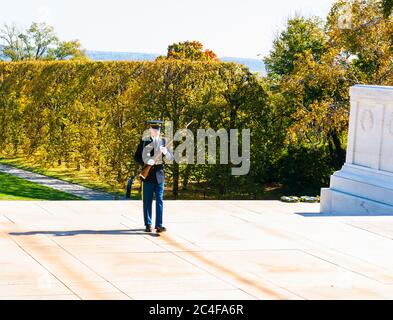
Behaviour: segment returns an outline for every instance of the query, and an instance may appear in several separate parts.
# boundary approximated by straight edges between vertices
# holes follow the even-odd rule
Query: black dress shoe
[[[165,227],[157,227],[156,230],[157,234],[158,233],[166,232],[167,231]]]
[[[151,226],[146,226],[145,231],[145,232],[149,232],[147,233],[152,232]]]

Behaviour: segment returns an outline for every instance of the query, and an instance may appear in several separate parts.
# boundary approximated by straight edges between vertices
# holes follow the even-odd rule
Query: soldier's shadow
[[[17,232],[10,232],[9,235],[14,236],[20,236],[43,235],[50,235],[58,237],[68,237],[80,235],[137,235],[141,236],[146,235],[153,237],[159,237],[160,235],[156,233],[148,233],[144,232],[144,229],[124,229],[120,230],[81,230],[59,231],[39,231]]]

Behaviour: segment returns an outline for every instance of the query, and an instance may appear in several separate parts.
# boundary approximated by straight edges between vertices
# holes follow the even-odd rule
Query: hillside
[[[102,61],[110,61],[128,60],[143,61],[151,61],[156,59],[160,54],[148,53],[122,52],[100,51],[87,51],[87,55],[93,60]],[[221,57],[220,59],[225,62],[234,62],[245,65],[249,68],[251,72],[257,72],[262,75],[266,75],[266,72],[264,64],[261,60],[249,58],[227,57]]]

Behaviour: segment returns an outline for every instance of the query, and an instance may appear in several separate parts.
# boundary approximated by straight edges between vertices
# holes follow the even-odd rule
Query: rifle
[[[147,178],[151,171],[153,167],[152,165],[148,165],[146,163],[142,171],[139,175],[139,176],[142,182],[143,181]],[[161,157],[162,153],[161,151],[155,155],[154,159],[155,163]],[[164,146],[167,147],[173,144],[174,140],[174,138],[173,138]],[[186,130],[192,124],[194,120],[193,120],[187,124],[185,128]]]

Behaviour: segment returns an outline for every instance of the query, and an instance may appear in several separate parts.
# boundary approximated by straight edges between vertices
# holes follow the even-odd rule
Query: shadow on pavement
[[[61,237],[59,236],[66,237],[80,235],[148,235],[154,237],[158,237],[161,235],[154,233],[148,233],[144,232],[144,229],[128,229],[123,230],[81,230],[59,231],[39,231],[17,232],[12,232],[8,235],[17,236],[42,235],[51,235]]]

